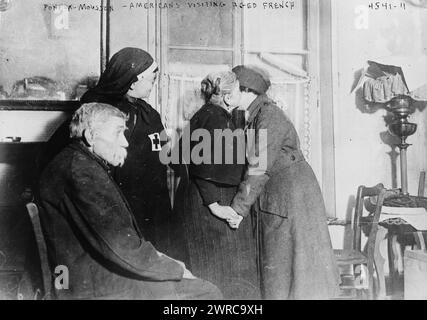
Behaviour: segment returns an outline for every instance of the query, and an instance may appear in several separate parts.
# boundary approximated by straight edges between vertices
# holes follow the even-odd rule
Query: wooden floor
[[[28,299],[32,299],[32,295],[31,297],[25,293],[20,295],[19,293],[23,286],[21,281],[21,289],[20,284],[21,276],[16,274],[10,273],[12,274],[0,274],[0,300],[9,300]],[[395,285],[393,289],[389,277],[386,277],[386,286],[387,300],[404,300],[404,282],[403,275],[400,275],[399,281]],[[354,291],[356,290],[342,289],[339,296],[333,300],[363,300],[367,299],[367,295],[360,292]]]
[[[402,273],[399,278],[397,283],[394,284],[394,287],[392,287],[391,279],[386,275],[386,300],[404,300],[404,279]],[[340,289],[340,295],[334,300],[363,300],[367,299],[367,295],[360,290],[348,289]],[[347,286],[343,288],[347,288]]]

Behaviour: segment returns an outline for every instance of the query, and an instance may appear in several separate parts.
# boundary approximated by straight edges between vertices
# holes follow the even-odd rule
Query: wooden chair
[[[345,283],[341,285],[341,289],[362,292],[367,290],[368,299],[374,299],[374,270],[376,270],[378,282],[377,287],[385,283],[384,274],[375,267],[375,257],[379,244],[377,240],[378,224],[384,199],[391,194],[388,192],[381,183],[373,187],[359,186],[357,191],[356,204],[352,221],[353,237],[352,249],[334,250],[335,256],[339,267],[348,266],[353,268],[353,272],[356,276],[351,279],[350,283]],[[370,223],[370,229],[365,251],[361,247],[362,221],[363,210],[365,201],[369,197],[377,197],[374,207],[373,215]],[[363,273],[365,266],[367,269],[367,283]],[[356,271],[360,268],[360,274]]]
[[[52,276],[49,265],[48,260],[47,249],[44,237],[42,232],[40,220],[39,215],[39,211],[37,205],[33,202],[28,202],[26,205],[27,210],[31,220],[36,240],[39,253],[42,274],[43,280],[43,291],[42,300],[48,300],[52,299]]]
[[[419,182],[418,191],[418,195],[419,197],[423,197],[425,196],[426,178],[426,173],[425,171],[421,171],[420,173]]]

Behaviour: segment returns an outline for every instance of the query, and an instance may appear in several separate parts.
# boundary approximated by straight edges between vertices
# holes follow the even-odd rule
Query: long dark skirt
[[[198,188],[191,180],[188,186],[179,188],[176,208],[183,222],[188,256],[186,263],[194,275],[209,281],[218,286],[226,299],[259,299],[259,284],[256,260],[255,236],[251,216],[244,219],[237,230],[231,229],[226,222],[215,217],[203,203]],[[221,205],[229,205],[235,195],[236,187],[223,187],[221,191]]]

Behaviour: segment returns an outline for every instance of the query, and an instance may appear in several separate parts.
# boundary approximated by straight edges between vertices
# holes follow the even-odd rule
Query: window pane
[[[174,63],[178,62],[196,64],[226,64],[231,65],[233,56],[231,51],[211,51],[189,50],[183,50],[169,49],[169,63]]]
[[[168,10],[169,36],[169,45],[205,46],[214,47],[216,46],[227,47],[232,47],[232,11],[229,6],[219,7],[190,8],[188,5],[189,2],[182,2],[180,8],[172,9]],[[221,3],[213,0],[211,3]],[[196,3],[194,0],[189,3]]]

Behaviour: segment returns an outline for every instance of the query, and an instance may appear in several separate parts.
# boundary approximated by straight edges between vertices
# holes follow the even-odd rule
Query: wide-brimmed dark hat
[[[239,82],[241,87],[242,86],[252,90],[260,94],[264,94],[270,87],[271,83],[267,76],[265,72],[263,73],[259,70],[254,67],[250,67],[242,65],[240,65],[233,68],[232,70],[236,75]]]

